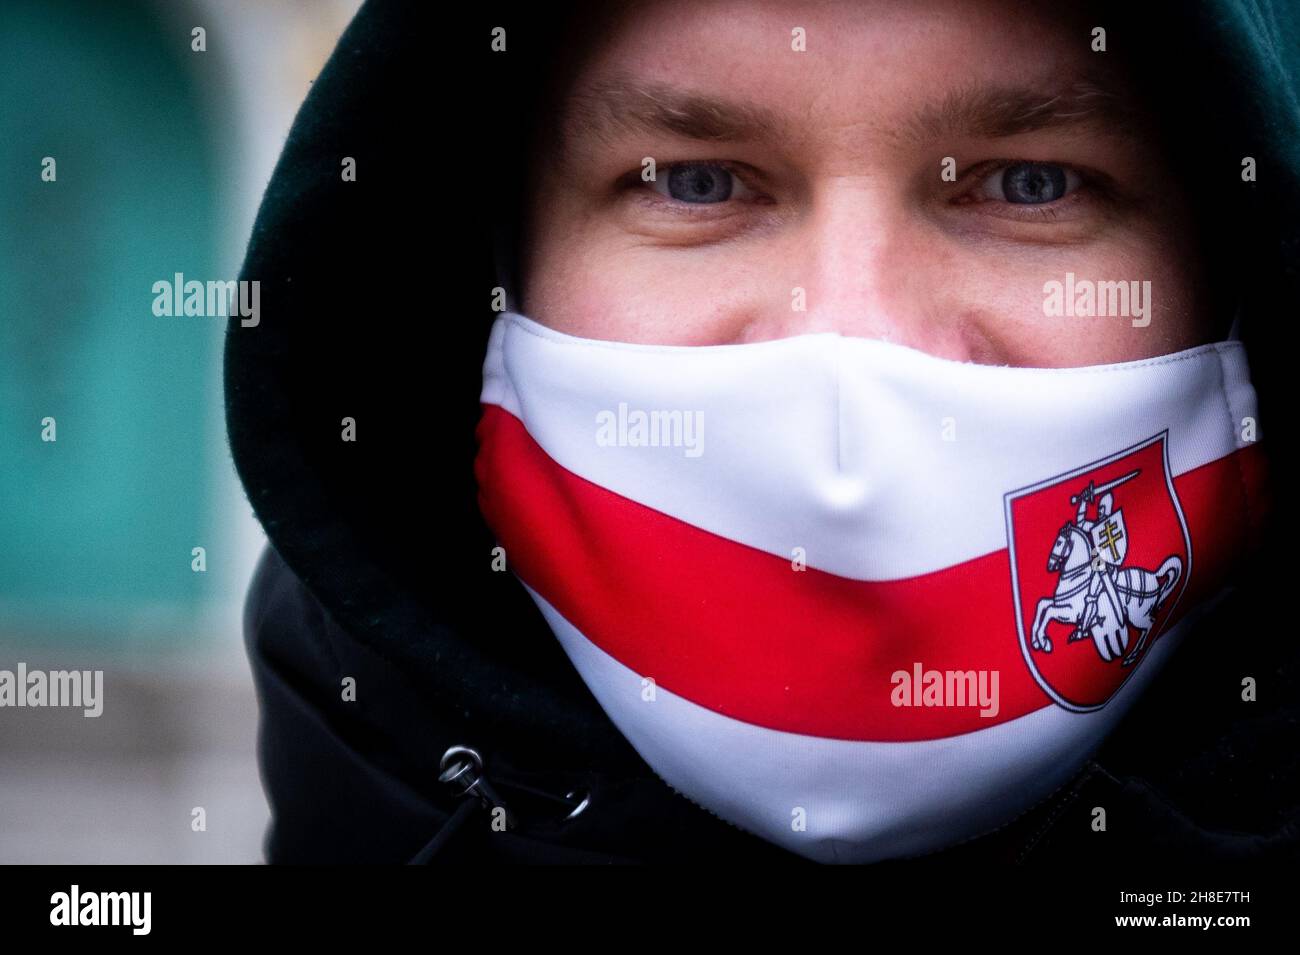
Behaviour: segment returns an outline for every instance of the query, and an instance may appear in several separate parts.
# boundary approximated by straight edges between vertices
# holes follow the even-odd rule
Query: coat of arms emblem
[[[1191,568],[1191,540],[1168,466],[1167,431],[1104,459],[1005,495],[1005,504],[1016,621],[1023,656],[1039,684],[1060,706],[1086,712],[1104,705],[1139,664],[1168,623],[1187,583]]]

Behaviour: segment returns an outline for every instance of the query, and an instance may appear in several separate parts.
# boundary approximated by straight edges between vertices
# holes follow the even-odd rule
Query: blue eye
[[[721,203],[731,199],[738,183],[734,174],[724,167],[713,163],[680,163],[670,166],[666,179],[657,179],[652,185],[656,191],[678,201],[699,204]]]
[[[673,166],[669,171],[668,190],[671,197],[680,201],[702,203],[727,201],[732,191],[732,174],[722,167],[703,164],[684,164]]]
[[[1058,200],[1079,184],[1080,178],[1074,171],[1058,165],[1044,163],[1023,162],[1010,165],[1000,171],[1000,175],[990,176],[991,194],[986,193],[986,197],[999,199],[1014,204],[1044,204]]]

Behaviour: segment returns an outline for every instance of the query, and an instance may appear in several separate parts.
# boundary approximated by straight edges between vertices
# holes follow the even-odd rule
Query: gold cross
[[[1119,556],[1117,544],[1124,536],[1123,532],[1118,530],[1117,526],[1113,520],[1109,520],[1105,525],[1099,543],[1101,547],[1106,547],[1110,548],[1112,560],[1118,560]]]

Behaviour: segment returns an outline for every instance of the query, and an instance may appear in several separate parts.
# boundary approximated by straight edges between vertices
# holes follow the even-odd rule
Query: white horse
[[[1155,572],[1135,567],[1119,568],[1113,576],[1114,590],[1122,605],[1114,610],[1120,617],[1115,626],[1104,626],[1103,611],[1099,606],[1090,634],[1083,632],[1085,604],[1094,571],[1092,567],[1091,539],[1084,529],[1073,523],[1066,523],[1058,533],[1047,562],[1047,571],[1059,574],[1055,594],[1039,600],[1031,632],[1031,643],[1034,650],[1050,653],[1053,647],[1046,628],[1053,620],[1075,625],[1069,643],[1091,634],[1101,659],[1108,662],[1127,650],[1130,624],[1141,632],[1136,645],[1123,659],[1123,666],[1129,666],[1138,658],[1154,626],[1154,618],[1183,574],[1182,560],[1175,555],[1168,557]]]

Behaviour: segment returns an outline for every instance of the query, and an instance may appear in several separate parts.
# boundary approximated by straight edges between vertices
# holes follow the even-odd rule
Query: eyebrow
[[[936,104],[925,107],[907,126],[906,133],[913,140],[928,141],[962,134],[993,138],[1006,137],[1047,128],[1105,122],[1120,128],[1130,128],[1137,112],[1132,103],[1104,78],[1089,76],[1068,83],[1021,86],[971,86],[952,91]]]
[[[562,139],[566,142],[585,133],[601,138],[626,132],[670,133],[685,138],[711,142],[748,141],[785,137],[790,133],[787,123],[771,110],[755,103],[726,100],[661,83],[640,81],[620,75],[584,87],[569,96],[561,125]]]
[[[635,80],[622,74],[585,86],[569,96],[559,128],[562,147],[583,135],[604,139],[628,132],[664,133],[705,142],[740,142],[794,138],[790,121],[759,104],[716,97],[662,83]],[[1063,85],[1058,81],[1020,86],[975,85],[951,91],[936,103],[926,105],[897,131],[903,138],[916,142],[927,142],[960,135],[1000,138],[1047,128],[1105,121],[1124,128],[1130,125],[1135,112],[1124,96],[1102,78],[1089,76]]]

